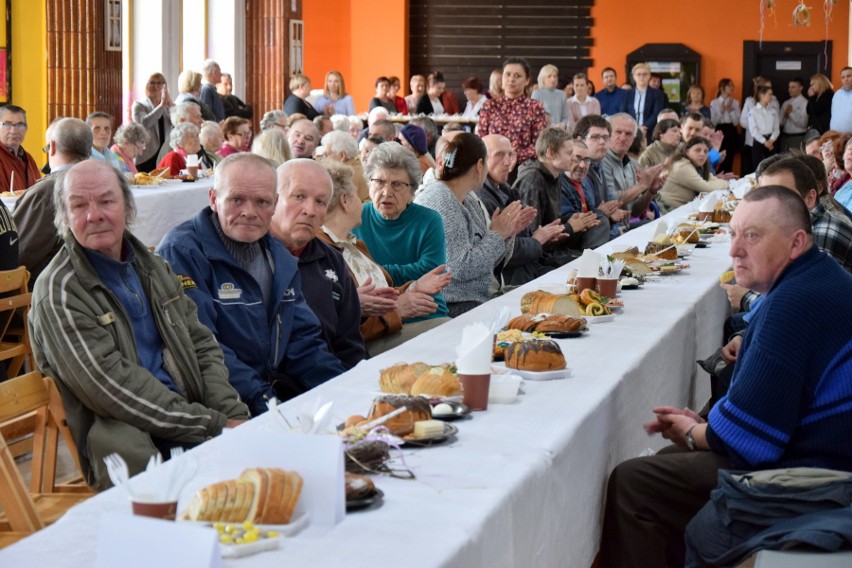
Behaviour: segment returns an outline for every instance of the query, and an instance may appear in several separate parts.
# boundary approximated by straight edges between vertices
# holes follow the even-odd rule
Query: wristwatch
[[[685,439],[687,447],[689,451],[695,451],[698,449],[694,438],[692,434],[692,430],[698,425],[696,424],[689,428],[685,435]]]

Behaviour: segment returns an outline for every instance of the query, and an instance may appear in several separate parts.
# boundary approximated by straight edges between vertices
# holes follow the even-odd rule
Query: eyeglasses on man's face
[[[26,122],[7,122],[3,121],[5,122],[0,122],[0,127],[6,130],[14,129],[20,131],[26,130],[28,126]]]

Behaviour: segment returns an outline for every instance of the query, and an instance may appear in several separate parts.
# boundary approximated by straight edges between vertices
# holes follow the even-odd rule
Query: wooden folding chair
[[[35,362],[29,338],[27,319],[31,303],[31,294],[26,287],[30,273],[22,266],[16,269],[7,271],[0,271],[0,361],[6,361],[8,377],[18,376],[26,362],[28,366],[26,370],[32,371],[36,369]]]
[[[95,493],[83,481],[83,477],[75,444],[67,423],[60,395],[52,379],[44,377],[38,372],[32,372],[0,383],[0,433],[6,435],[12,431],[15,435],[30,434],[32,453],[31,482],[30,490],[34,493],[77,493],[90,494]],[[57,480],[57,460],[60,434],[73,458],[77,468],[77,478],[60,485]],[[32,427],[29,432],[22,432],[21,422]]]
[[[61,494],[41,494],[31,495],[2,435],[0,435],[0,504],[3,508],[3,517],[0,521],[0,547],[10,544],[37,531],[61,517],[68,509],[89,497],[88,495]]]

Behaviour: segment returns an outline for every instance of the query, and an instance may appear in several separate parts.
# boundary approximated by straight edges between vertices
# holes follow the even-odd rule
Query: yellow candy
[[[254,524],[250,521],[246,521],[242,523],[242,527],[246,530],[250,530],[254,528]]]
[[[254,542],[258,540],[258,535],[254,533],[247,533],[244,538],[244,542],[249,543]]]
[[[267,533],[267,537],[272,538],[280,536],[280,535],[278,532],[274,531],[270,531]]]
[[[239,545],[240,544],[244,544],[246,541],[242,538],[237,538],[235,541],[235,543]]]
[[[221,535],[220,538],[220,543],[225,544],[229,544],[233,543],[233,539],[229,536],[227,535]]]

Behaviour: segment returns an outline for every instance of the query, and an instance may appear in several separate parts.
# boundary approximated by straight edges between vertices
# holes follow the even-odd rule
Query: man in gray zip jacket
[[[163,260],[152,253],[126,229],[135,212],[133,197],[123,176],[104,162],[88,160],[72,167],[57,180],[54,201],[57,212],[55,222],[65,243],[35,283],[30,321],[33,347],[40,370],[57,381],[87,482],[98,490],[111,486],[102,458],[116,451],[127,461],[131,475],[143,470],[150,456],[174,446],[194,446],[249,418],[248,410],[229,383],[222,352],[210,330],[198,321],[195,304],[184,294],[181,283]]]

